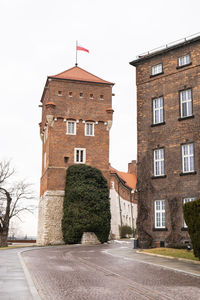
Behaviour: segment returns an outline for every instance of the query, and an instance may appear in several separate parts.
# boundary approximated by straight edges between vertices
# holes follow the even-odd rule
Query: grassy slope
[[[148,253],[157,254],[161,255],[174,257],[177,258],[181,258],[193,260],[199,261],[199,259],[194,256],[193,251],[189,251],[182,249],[164,248],[155,248],[153,249],[143,250],[143,251]]]

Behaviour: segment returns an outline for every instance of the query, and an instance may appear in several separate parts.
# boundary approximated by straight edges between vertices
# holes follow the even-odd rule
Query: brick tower
[[[42,172],[40,188],[40,197],[38,223],[38,244],[42,245],[62,243],[62,238],[61,223],[63,211],[63,199],[65,186],[66,170],[70,164],[83,163],[100,169],[106,178],[109,179],[109,133],[112,123],[112,88],[114,84],[104,80],[76,66],[57,75],[48,77],[46,82],[41,100],[42,104],[42,120],[40,124],[40,131],[42,142]]]

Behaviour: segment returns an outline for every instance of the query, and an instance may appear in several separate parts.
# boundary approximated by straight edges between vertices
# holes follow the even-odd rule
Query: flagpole
[[[75,66],[78,66],[77,59],[77,51],[78,41],[76,41],[76,61]]]

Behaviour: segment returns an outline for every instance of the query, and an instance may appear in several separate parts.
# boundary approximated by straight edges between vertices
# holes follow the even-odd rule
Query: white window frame
[[[180,91],[179,97],[180,99],[180,106],[181,118],[188,117],[193,115],[193,104],[192,93],[192,89],[185,89],[187,90]],[[183,106],[185,106],[186,107],[185,114],[184,113]]]
[[[166,205],[165,200],[155,200],[154,203],[154,216],[155,228],[166,228],[166,211],[165,207]]]
[[[187,173],[194,172],[194,143],[189,143],[191,144],[185,144],[181,146],[182,148],[182,171],[183,173]]]
[[[67,120],[66,125],[67,129],[66,134],[71,135],[76,135],[76,121],[72,120]],[[69,124],[72,123],[74,124],[74,130],[73,133],[71,129],[70,131],[70,127]]]
[[[165,175],[164,164],[164,148],[161,148],[153,150],[154,162],[154,176],[161,176]]]
[[[164,121],[164,101],[163,97],[157,97],[159,98],[154,98],[153,101],[153,124],[157,124],[165,122]],[[158,112],[158,116],[157,115]],[[156,118],[158,117],[158,119]]]
[[[187,54],[178,58],[178,66],[181,67],[187,65],[191,63],[191,59],[190,54]]]
[[[184,198],[183,200],[183,204],[194,201],[197,199],[193,197],[191,198]],[[186,228],[188,227],[186,223],[185,224],[185,219],[184,222],[183,227]],[[183,216],[183,218],[184,218],[184,217]]]
[[[86,161],[86,149],[84,148],[74,148],[74,163],[84,164]],[[78,154],[77,152],[78,150]]]
[[[85,125],[85,136],[94,136],[94,122],[86,122]]]
[[[162,63],[158,63],[160,64],[157,64],[153,66],[152,65],[152,70],[150,71],[152,71],[151,75],[153,76],[159,74],[163,72],[163,67]]]

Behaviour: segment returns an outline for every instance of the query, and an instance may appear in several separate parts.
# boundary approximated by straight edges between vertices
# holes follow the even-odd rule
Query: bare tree
[[[32,189],[30,184],[23,181],[14,182],[12,179],[15,171],[11,166],[9,161],[1,161],[0,164],[0,247],[7,246],[7,240],[9,229],[10,219],[14,217],[20,218],[19,214],[23,211],[33,212],[34,206],[31,200],[35,199]]]

